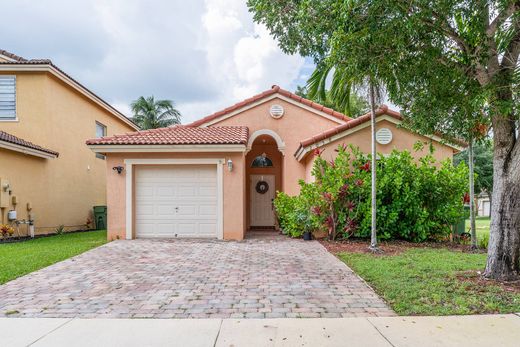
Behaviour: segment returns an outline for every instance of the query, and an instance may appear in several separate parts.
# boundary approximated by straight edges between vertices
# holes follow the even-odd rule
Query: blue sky
[[[83,0],[67,1],[50,0],[32,1],[22,0],[12,1],[0,0],[2,12],[0,48],[27,58],[49,58],[56,64],[123,112],[129,114],[129,103],[141,95],[173,99],[183,115],[183,122],[188,122],[223,108],[268,88],[274,83],[293,91],[298,84],[304,84],[313,67],[312,61],[298,56],[290,56],[283,54],[265,28],[254,23],[243,0],[146,1],[142,0]]]

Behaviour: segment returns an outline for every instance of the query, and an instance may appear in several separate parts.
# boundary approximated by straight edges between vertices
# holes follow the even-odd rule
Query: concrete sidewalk
[[[520,315],[501,315],[428,317],[321,318],[315,319],[163,319],[83,319],[39,318],[0,318],[0,346],[235,346],[381,346],[473,346],[519,346],[520,336]]]

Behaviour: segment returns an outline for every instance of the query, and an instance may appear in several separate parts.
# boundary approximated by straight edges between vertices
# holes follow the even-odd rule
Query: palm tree
[[[372,74],[350,71],[340,66],[329,64],[325,62],[317,67],[308,81],[307,86],[309,96],[314,99],[319,101],[325,101],[328,97],[346,113],[351,115],[352,105],[352,94],[361,90],[367,90],[369,102],[371,117],[371,177],[371,241],[369,249],[374,252],[380,252],[377,243],[376,216],[377,211],[376,202],[376,141],[375,132],[376,104],[379,104],[382,98],[383,90],[382,86]],[[332,73],[330,89],[327,91],[328,76]]]
[[[169,126],[180,123],[181,114],[178,110],[174,108],[174,103],[170,100],[155,100],[153,96],[151,96],[146,98],[142,96],[131,103],[131,107],[133,114],[133,121],[143,129],[154,129]]]

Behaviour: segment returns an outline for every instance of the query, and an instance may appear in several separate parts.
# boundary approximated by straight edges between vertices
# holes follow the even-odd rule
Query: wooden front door
[[[251,227],[271,227],[275,226],[274,208],[272,203],[275,196],[275,175],[250,175],[250,209]]]

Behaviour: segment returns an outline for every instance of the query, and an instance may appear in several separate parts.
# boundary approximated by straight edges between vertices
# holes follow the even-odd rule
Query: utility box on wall
[[[8,208],[10,205],[10,194],[11,189],[10,185],[9,180],[8,180],[4,178],[0,178],[0,208]]]

